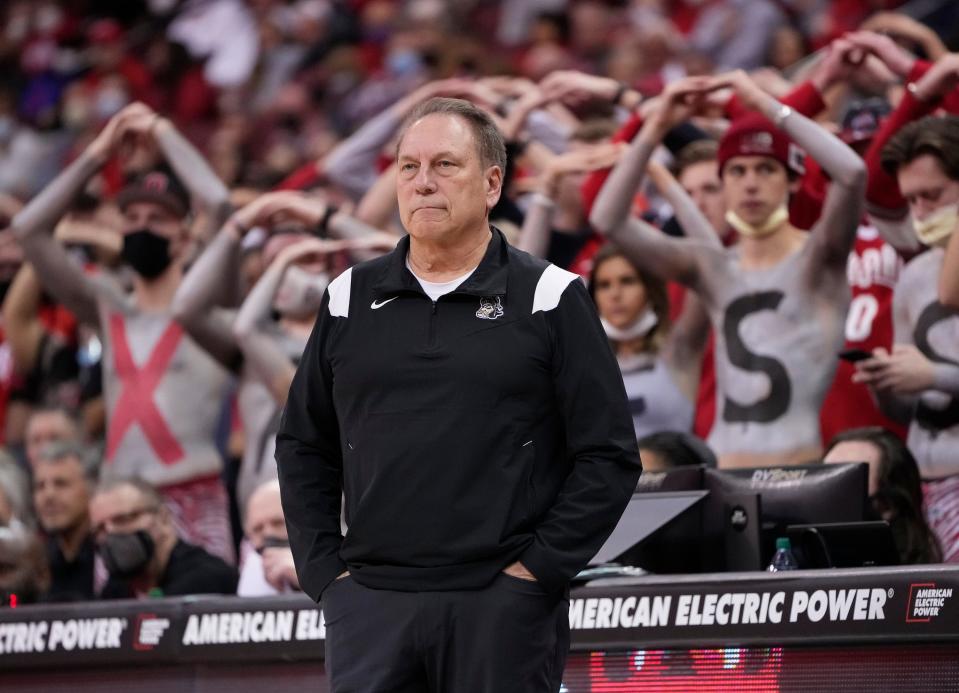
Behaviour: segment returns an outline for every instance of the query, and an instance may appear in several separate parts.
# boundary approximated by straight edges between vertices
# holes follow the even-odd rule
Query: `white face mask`
[[[98,119],[102,120],[106,120],[113,116],[129,103],[129,99],[127,94],[124,89],[116,87],[108,86],[100,89],[95,96],[93,104],[93,109]]]
[[[601,317],[601,322],[608,339],[615,341],[627,341],[648,335],[654,329],[658,323],[658,317],[652,309],[647,307],[639,317],[630,325],[622,329],[615,327],[606,320]]]
[[[759,225],[754,225],[741,218],[738,214],[731,210],[727,211],[725,217],[727,223],[744,237],[764,237],[775,231],[783,225],[789,219],[788,208],[784,202],[768,217],[766,221]]]
[[[959,223],[959,203],[947,205],[938,209],[923,220],[913,220],[914,229],[919,241],[928,246],[944,246]]]
[[[273,306],[275,310],[284,316],[292,318],[305,318],[315,315],[318,311],[322,302],[323,295],[329,283],[329,276],[326,272],[312,273],[295,266],[287,267],[273,302]]]

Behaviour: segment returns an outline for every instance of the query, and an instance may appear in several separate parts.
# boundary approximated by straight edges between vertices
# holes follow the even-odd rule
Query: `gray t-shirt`
[[[216,444],[216,433],[222,412],[228,377],[226,370],[184,332],[168,312],[142,311],[106,277],[97,277],[96,284],[103,346],[102,373],[107,414],[107,438],[105,474],[141,478],[156,486],[161,487],[218,475],[223,465]]]
[[[668,367],[661,357],[641,355],[634,359],[619,362],[637,439],[661,431],[688,432],[692,430],[694,415],[694,404],[682,391],[673,378]]]
[[[844,342],[844,322],[851,296],[843,269],[812,271],[811,264],[817,260],[809,241],[774,267],[760,270],[742,270],[736,248],[718,251],[702,277],[703,290],[699,292],[716,332],[715,362],[717,385],[716,419],[708,441],[718,455],[735,453],[774,454],[821,446],[819,412],[837,365],[837,354]]]
[[[937,287],[944,256],[943,249],[933,248],[909,262],[902,272],[894,294],[895,343],[913,344],[928,358],[935,363],[959,366],[959,312],[945,307],[938,301]],[[939,478],[959,473],[959,398],[939,391],[929,390],[919,396],[912,411],[907,444],[916,459],[923,478]]]

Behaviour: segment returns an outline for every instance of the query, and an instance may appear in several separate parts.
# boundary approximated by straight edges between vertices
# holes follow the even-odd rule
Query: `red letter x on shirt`
[[[153,396],[172,359],[183,333],[182,328],[172,320],[160,337],[142,368],[138,368],[133,359],[127,338],[123,316],[118,314],[112,314],[109,325],[116,370],[122,389],[108,427],[106,457],[112,461],[117,448],[128,428],[135,423],[139,425],[157,457],[166,465],[173,464],[183,458],[184,452],[178,441],[169,429],[166,422],[154,403]]]

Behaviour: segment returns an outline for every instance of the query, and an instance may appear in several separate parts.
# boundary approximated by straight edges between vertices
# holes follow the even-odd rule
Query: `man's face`
[[[938,159],[930,154],[924,154],[898,168],[897,176],[901,193],[906,200],[914,220],[921,221],[940,208],[953,204],[959,203],[959,182],[948,177]]]
[[[727,207],[748,223],[759,226],[764,223],[774,211],[786,202],[790,186],[786,168],[780,163],[768,156],[735,156],[727,161],[723,171],[722,181]]]
[[[445,240],[453,241],[465,233],[486,223],[488,210],[499,200],[502,173],[497,166],[484,167],[471,129],[461,118],[445,114],[432,114],[419,119],[407,130],[400,143],[398,154],[397,198],[403,225],[413,238],[440,244]]]
[[[183,219],[165,206],[154,202],[146,201],[137,201],[129,203],[122,211],[123,217],[123,234],[127,234],[141,229],[148,228],[155,234],[170,239],[170,254],[176,259],[180,250],[185,244],[187,229]]]
[[[35,413],[28,422],[26,433],[26,455],[32,466],[36,468],[39,455],[43,447],[53,442],[64,442],[77,440],[77,432],[74,425],[63,413],[55,411]]]
[[[42,461],[33,468],[34,478],[33,499],[41,526],[46,532],[54,534],[75,528],[87,518],[89,501],[90,489],[79,458],[68,457],[54,461]]]
[[[166,528],[162,519],[163,509],[152,505],[136,487],[125,485],[120,485],[107,491],[96,494],[91,500],[89,508],[91,528],[97,543],[102,543],[107,534],[116,533],[133,533],[140,530],[144,530],[150,533],[155,543],[159,544]]]
[[[259,551],[263,546],[266,537],[286,539],[288,535],[281,504],[279,489],[268,488],[259,490],[250,497],[247,507],[247,514],[245,526],[246,534],[253,547]]]
[[[718,163],[714,160],[698,162],[685,167],[679,174],[678,181],[710,223],[713,228],[720,235],[727,226],[725,219],[726,207],[722,184],[718,172]]]

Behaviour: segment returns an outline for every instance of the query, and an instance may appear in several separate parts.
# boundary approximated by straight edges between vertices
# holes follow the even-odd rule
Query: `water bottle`
[[[770,572],[776,572],[794,570],[798,570],[798,564],[791,550],[790,539],[783,537],[776,539],[776,550],[770,563],[767,569]]]

